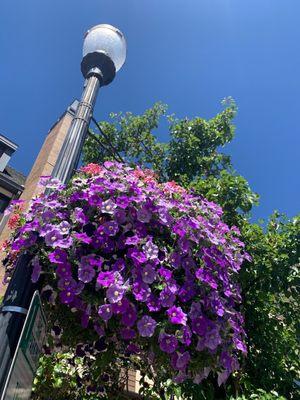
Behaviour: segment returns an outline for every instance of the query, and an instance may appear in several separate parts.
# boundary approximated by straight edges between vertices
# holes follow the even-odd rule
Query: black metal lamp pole
[[[100,86],[108,85],[114,78],[116,73],[121,67],[125,61],[126,55],[126,44],[123,34],[117,29],[109,25],[98,25],[89,30],[85,36],[81,68],[83,75],[86,80],[82,97],[60,152],[52,174],[52,178],[57,178],[63,183],[67,183],[72,176],[78,165],[82,149]],[[18,260],[14,273],[6,291],[0,311],[0,399],[6,399],[4,391],[9,372],[26,316],[28,308],[34,292],[39,287],[31,282],[31,269],[29,265],[32,257],[24,253]]]

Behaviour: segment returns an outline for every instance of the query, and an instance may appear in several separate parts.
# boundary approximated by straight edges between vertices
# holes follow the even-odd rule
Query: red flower
[[[20,214],[14,214],[9,218],[8,223],[8,227],[13,230],[17,228],[20,222],[21,216],[20,218]]]
[[[100,165],[92,163],[89,164],[81,168],[81,172],[82,171],[88,174],[92,175],[96,175],[101,173],[103,169]]]

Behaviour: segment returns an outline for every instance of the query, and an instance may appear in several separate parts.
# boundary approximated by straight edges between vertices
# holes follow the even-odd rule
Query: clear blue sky
[[[73,99],[80,96],[83,81],[80,70],[83,33],[90,27],[99,23],[110,23],[120,28],[126,36],[128,45],[127,62],[111,86],[104,88],[98,99],[95,115],[97,119],[105,119],[111,111],[131,111],[138,114],[158,100],[168,103],[170,113],[175,113],[180,117],[191,116],[213,117],[220,109],[220,99],[231,95],[237,101],[239,112],[236,121],[236,137],[226,151],[231,154],[236,170],[247,178],[253,189],[261,195],[260,205],[254,212],[254,218],[266,218],[275,208],[292,216],[299,212],[300,196],[299,171],[300,127],[299,121],[300,107],[300,0],[36,0],[1,0],[0,17],[0,132],[18,143],[20,147],[12,160],[12,165],[23,172],[28,173],[48,130]],[[161,139],[167,140],[167,133],[162,130],[158,133]]]

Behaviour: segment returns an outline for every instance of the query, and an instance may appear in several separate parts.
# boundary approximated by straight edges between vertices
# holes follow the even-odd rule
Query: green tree
[[[235,378],[227,391],[241,389],[245,394],[256,388],[261,388],[268,391],[275,390],[288,398],[297,399],[297,391],[294,381],[299,375],[300,368],[299,333],[299,262],[300,225],[299,218],[289,220],[276,213],[272,215],[265,229],[259,225],[250,223],[249,218],[252,207],[258,204],[258,195],[252,191],[246,179],[236,173],[232,165],[230,156],[222,152],[222,148],[234,138],[233,120],[237,110],[233,99],[228,99],[223,102],[225,109],[212,119],[194,118],[177,119],[173,116],[166,116],[167,107],[159,102],[140,116],[129,113],[110,114],[110,121],[99,123],[104,135],[92,131],[84,147],[84,163],[95,162],[100,163],[113,157],[154,169],[162,180],[174,180],[222,206],[224,211],[224,219],[228,224],[239,226],[248,251],[252,257],[252,261],[245,264],[239,277],[243,295],[243,310],[245,315],[249,349],[249,354],[244,363],[241,376]],[[156,133],[160,126],[167,126],[169,139],[167,143],[160,142],[156,137]],[[198,390],[199,398],[205,399]],[[188,386],[187,392],[195,389]]]

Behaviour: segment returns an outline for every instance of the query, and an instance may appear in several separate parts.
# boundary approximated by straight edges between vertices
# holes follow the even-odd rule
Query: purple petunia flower
[[[76,222],[81,224],[83,225],[87,224],[88,220],[88,218],[85,214],[82,208],[76,207],[74,211],[74,218]]]
[[[118,226],[117,222],[113,221],[109,221],[103,224],[103,229],[104,233],[110,236],[115,236],[119,230],[119,226]]]
[[[90,244],[92,241],[92,240],[87,234],[83,232],[81,233],[75,232],[74,235],[75,238],[81,242],[86,244]]]
[[[188,346],[191,344],[192,340],[191,341],[192,336],[192,332],[189,326],[183,326],[180,331],[179,336],[179,338],[180,342]]]
[[[151,212],[145,207],[141,207],[143,208],[138,209],[137,214],[137,219],[141,222],[145,223],[149,223],[151,219]]]
[[[211,370],[211,368],[209,367],[205,367],[201,372],[195,375],[193,381],[195,384],[199,384],[201,383],[203,379],[207,378]]]
[[[75,294],[73,290],[71,289],[67,289],[69,290],[64,290],[60,292],[59,296],[62,303],[65,304],[69,304],[74,300],[75,296]]]
[[[52,230],[48,232],[45,236],[45,242],[47,246],[53,247],[57,247],[59,244],[59,243],[63,237],[61,233],[58,229],[52,229]]]
[[[134,325],[137,318],[137,313],[135,307],[131,304],[128,308],[126,312],[122,315],[122,319],[121,320],[122,324],[126,326],[131,327]]]
[[[206,333],[208,326],[208,321],[205,317],[201,316],[192,320],[192,331],[197,334],[201,336],[204,336]]]
[[[117,259],[113,265],[112,267],[112,271],[117,272],[117,271],[119,272],[123,271],[126,265],[124,260],[122,259]]]
[[[58,266],[55,271],[57,275],[61,278],[64,278],[71,277],[71,265],[68,263],[64,263],[66,264],[58,264]]]
[[[125,291],[124,287],[114,284],[109,287],[106,292],[106,296],[109,302],[112,303],[116,303],[122,300]]]
[[[147,260],[147,259],[144,253],[136,249],[129,249],[127,254],[135,263],[136,261],[136,265],[142,264],[146,262]]]
[[[143,247],[143,250],[146,256],[149,260],[154,260],[158,258],[158,248],[154,243],[153,245],[152,241],[148,241]]]
[[[125,211],[121,209],[116,209],[114,213],[114,220],[119,224],[123,224],[125,223],[127,219]]]
[[[234,344],[236,348],[237,349],[246,354],[247,352],[247,348],[245,344],[238,338],[235,337],[233,340]]]
[[[68,221],[62,221],[58,226],[58,228],[62,235],[70,234],[69,233],[70,229],[70,225]]]
[[[93,267],[86,267],[81,266],[78,270],[78,279],[83,282],[86,283],[87,283],[91,282],[94,277],[96,273]]]
[[[131,340],[135,338],[136,336],[136,331],[128,327],[125,327],[120,329],[120,334],[122,338],[122,339],[127,340]]]
[[[173,252],[170,256],[170,264],[176,269],[178,269],[181,265],[181,257],[179,253],[175,252]]]
[[[129,198],[126,196],[120,196],[116,199],[116,203],[120,208],[125,209],[127,208],[130,202]]]
[[[176,349],[178,345],[178,342],[175,336],[164,333],[163,333],[159,335],[159,345],[161,350],[169,354],[173,353]]]
[[[104,328],[97,324],[94,324],[94,329],[99,336],[100,338],[104,336],[105,336],[105,332]]]
[[[157,323],[154,319],[149,316],[144,316],[138,321],[137,326],[139,333],[142,337],[149,337],[153,336]]]
[[[107,271],[105,272],[100,272],[98,275],[97,279],[97,283],[99,286],[108,287],[112,285],[115,281],[115,279],[114,272]]]
[[[141,273],[142,277],[142,279],[145,283],[149,284],[153,283],[156,277],[156,273],[155,270],[151,264],[146,264],[143,268]]]
[[[162,290],[159,297],[161,304],[164,307],[172,307],[176,299],[176,297],[174,293],[168,288],[166,288]]]
[[[218,286],[217,283],[212,274],[207,271],[204,270],[204,268],[199,268],[196,272],[196,274],[195,274],[197,278],[198,279],[203,282],[207,284],[213,289],[217,289]]]
[[[161,307],[159,300],[152,294],[151,294],[147,300],[146,304],[150,312],[156,312],[160,311]]]
[[[196,294],[196,292],[195,285],[191,282],[188,281],[183,284],[178,293],[178,296],[181,302],[187,302],[193,299],[193,298]]]
[[[113,214],[115,209],[117,206],[110,198],[102,203],[101,210],[103,213],[112,214]]]
[[[169,269],[162,267],[160,267],[158,271],[158,272],[160,276],[161,277],[167,282],[169,282],[171,280],[172,276],[172,271],[169,270]]]
[[[75,293],[77,286],[77,282],[71,277],[66,277],[64,278],[60,278],[57,285],[60,290],[74,290]]]
[[[112,309],[114,313],[118,314],[122,314],[126,313],[129,307],[129,302],[124,296],[123,299],[120,301],[116,303],[112,304]]]
[[[67,261],[67,253],[63,250],[59,249],[55,249],[54,251],[48,254],[48,259],[49,257],[50,262],[57,264],[65,264]]]
[[[143,282],[137,281],[132,286],[132,291],[135,298],[137,300],[145,303],[151,294],[151,290],[149,286]]]
[[[167,310],[167,314],[169,318],[169,321],[173,324],[181,324],[185,326],[187,321],[187,316],[183,311],[181,307],[179,307],[173,306]]]
[[[110,239],[106,239],[102,244],[102,251],[107,254],[113,252],[115,247],[115,243],[114,241]]]
[[[207,333],[205,337],[205,346],[211,350],[215,350],[222,342],[218,327],[208,332]]]
[[[132,235],[134,236],[127,237],[125,241],[125,244],[130,245],[135,245],[140,244],[138,243],[142,240],[141,239],[138,235]]]
[[[191,357],[189,352],[187,351],[183,352],[185,353],[178,353],[177,356],[176,364],[175,365],[178,370],[182,371],[186,370],[187,367],[190,361]]]
[[[65,248],[70,248],[72,246],[73,242],[73,238],[69,236],[70,237],[67,237],[61,240],[57,241],[57,243],[56,247]]]
[[[98,314],[104,321],[108,321],[112,316],[113,314],[112,310],[112,306],[109,304],[104,304],[98,308]]]

